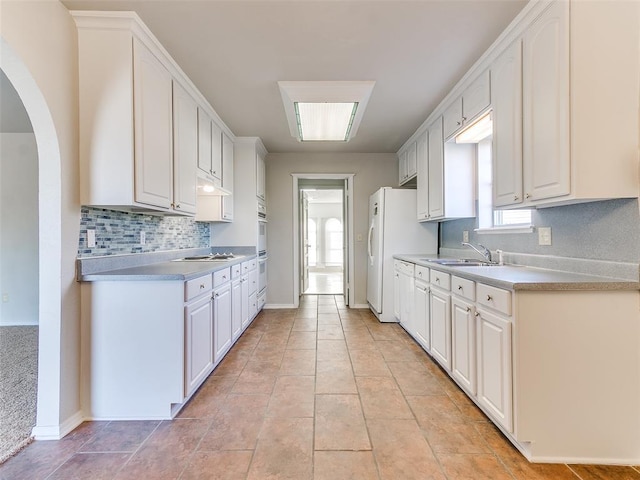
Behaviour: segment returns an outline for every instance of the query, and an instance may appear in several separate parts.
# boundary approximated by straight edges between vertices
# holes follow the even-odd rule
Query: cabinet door
[[[187,396],[195,390],[204,380],[210,372],[213,367],[213,361],[214,357],[213,352],[212,305],[212,298],[209,296],[206,298],[188,305],[185,309],[185,396]]]
[[[209,176],[212,176],[212,136],[211,125],[212,123],[210,118],[205,111],[198,107],[198,168]]]
[[[400,322],[407,332],[414,336],[415,328],[413,320],[414,294],[414,277],[400,272],[399,284],[400,282],[399,291],[400,317]]]
[[[451,364],[451,369],[452,375],[465,390],[470,394],[475,396],[476,392],[476,334],[474,308],[471,304],[453,295],[451,302],[452,345]]]
[[[417,142],[412,142],[407,151],[407,179],[413,178],[417,173]]]
[[[510,432],[512,431],[512,351],[511,324],[509,320],[483,310],[477,310],[477,334],[478,390],[477,397],[479,402],[484,406],[494,419]]]
[[[428,174],[428,132],[426,131],[420,135],[416,142],[417,184],[417,218],[419,221],[428,218]]]
[[[256,193],[257,197],[262,200],[266,200],[266,169],[264,156],[261,153],[257,153],[256,158],[256,167],[257,171],[256,180],[257,178]]]
[[[414,305],[414,311],[415,339],[428,351],[430,351],[430,327],[429,288],[427,284],[422,282],[415,282]]]
[[[173,207],[177,212],[196,213],[196,176],[198,153],[198,115],[197,105],[195,101],[181,85],[174,81],[173,86],[173,146],[174,150],[173,163]]]
[[[493,194],[494,206],[498,207],[518,204],[523,202],[522,139],[522,42],[518,40],[505,50],[496,60],[491,68],[491,87],[493,131]]]
[[[231,299],[232,305],[231,307],[232,341],[235,342],[242,332],[242,283],[241,279],[233,280],[231,291]]]
[[[401,319],[400,288],[401,290],[400,281],[400,274],[397,270],[394,273],[394,303],[393,301],[394,317],[401,323]]]
[[[242,330],[246,329],[249,324],[250,319],[249,316],[249,280],[248,275],[243,275],[241,281],[241,298],[242,296],[241,305],[242,309],[241,320]]]
[[[213,319],[215,332],[214,337],[215,353],[214,357],[215,363],[219,362],[230,347],[232,342],[231,299],[231,286],[228,282],[227,284],[219,288],[214,291],[214,310]]]
[[[251,322],[257,314],[258,313],[257,294],[258,293],[253,293],[249,295],[249,322]]]
[[[538,200],[570,194],[569,73],[569,31],[568,24],[569,2],[553,2],[549,7],[525,32],[523,42],[523,149],[525,201],[534,202]]]
[[[232,141],[224,132],[222,135],[222,159],[223,163],[222,170],[222,184],[223,188],[233,193],[234,171],[234,146]],[[234,195],[222,196],[222,218],[225,220],[232,220],[234,211]]]
[[[490,77],[490,71],[486,70],[464,90],[462,104],[462,118],[463,128],[470,124],[473,119],[490,106],[491,102]]]
[[[429,219],[439,218],[444,216],[444,151],[442,121],[442,117],[439,118],[429,126],[428,147],[428,169],[429,173],[428,180],[428,199]]]
[[[134,59],[134,141],[135,201],[141,203],[170,209],[172,201],[172,174],[173,166],[172,133],[172,77],[162,63],[141,43],[135,38],[133,43]]]
[[[216,179],[214,183],[218,186],[222,186],[222,167],[223,145],[222,130],[215,122],[211,122],[211,175]]]
[[[453,102],[444,112],[443,117],[443,124],[444,138],[447,139],[462,128],[463,123],[462,119],[463,115],[463,104],[461,96]]]
[[[398,167],[399,181],[399,185],[403,184],[407,178],[407,160],[408,154],[406,149],[398,157]]]
[[[431,352],[433,356],[447,371],[451,371],[451,322],[450,299],[450,294],[442,292],[432,288],[430,298],[431,344]]]

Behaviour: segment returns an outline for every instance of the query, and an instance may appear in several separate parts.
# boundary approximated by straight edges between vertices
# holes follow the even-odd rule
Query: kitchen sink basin
[[[474,259],[422,259],[422,260],[440,265],[453,267],[458,266],[495,266],[499,263],[483,261]]]

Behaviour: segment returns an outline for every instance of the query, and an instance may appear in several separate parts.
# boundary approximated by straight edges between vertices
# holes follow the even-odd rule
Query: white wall
[[[34,133],[0,133],[0,316],[0,325],[34,325],[38,323],[38,305],[39,301],[38,274],[38,215],[37,174],[38,160]]]
[[[81,421],[79,393],[80,311],[79,287],[75,280],[75,263],[80,221],[78,158],[78,96],[77,31],[74,23],[66,8],[56,0],[13,1],[2,0],[0,27],[0,66],[18,92],[30,117],[38,148],[39,165],[40,259],[39,273],[40,291],[40,327],[37,425],[34,431],[39,438],[61,436]]]
[[[266,161],[267,197],[269,215],[268,232],[268,305],[294,305],[293,239],[296,234],[293,230],[293,173],[326,173],[355,174],[353,187],[354,203],[354,228],[355,236],[362,235],[363,241],[355,241],[355,302],[359,305],[366,306],[366,236],[368,225],[368,200],[370,195],[381,186],[397,186],[397,159],[395,154],[336,154],[320,153],[315,154],[284,153],[280,154],[269,154]]]

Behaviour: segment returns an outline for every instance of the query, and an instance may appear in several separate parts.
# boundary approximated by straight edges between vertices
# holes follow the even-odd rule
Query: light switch
[[[92,248],[96,246],[96,234],[95,230],[87,230],[87,246],[88,248]]]
[[[551,227],[538,227],[538,241],[539,245],[549,246],[552,245]]]
[[[140,245],[145,245],[146,243],[146,232],[142,231],[140,233]]]
[[[463,237],[462,241],[468,243],[469,241],[469,231],[465,230],[463,232]]]

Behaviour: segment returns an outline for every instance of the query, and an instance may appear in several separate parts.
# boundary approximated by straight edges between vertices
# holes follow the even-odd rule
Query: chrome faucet
[[[492,262],[492,258],[490,250],[484,246],[478,243],[478,247],[475,246],[470,243],[464,242],[463,241],[461,245],[466,246],[471,248],[484,257],[487,262]]]

